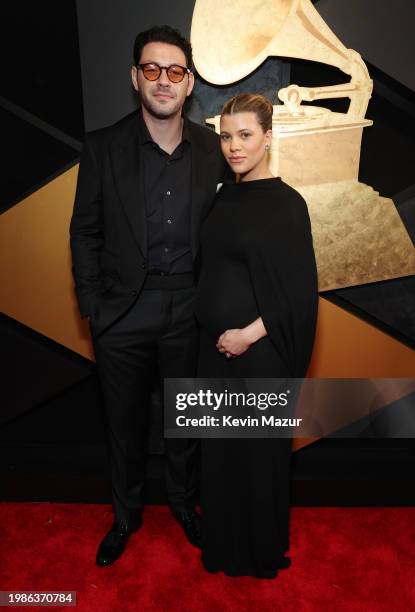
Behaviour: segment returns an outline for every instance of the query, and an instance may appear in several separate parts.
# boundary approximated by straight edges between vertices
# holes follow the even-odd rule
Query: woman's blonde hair
[[[268,130],[272,129],[272,124],[273,106],[269,99],[260,94],[250,93],[242,93],[234,96],[225,103],[222,110],[221,115],[231,115],[242,112],[251,112],[255,113],[264,133]]]

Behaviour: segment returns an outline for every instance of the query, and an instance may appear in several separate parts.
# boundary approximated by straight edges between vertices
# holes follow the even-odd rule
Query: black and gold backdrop
[[[172,3],[165,0],[79,0],[45,1],[2,4],[0,120],[3,149],[0,195],[3,228],[6,232],[11,214],[24,198],[77,164],[84,132],[107,125],[134,109],[136,103],[130,82],[132,47],[136,32],[156,24],[168,23],[189,36],[194,0]],[[1,491],[4,499],[51,499],[95,501],[108,499],[108,482],[99,393],[93,362],[50,335],[29,324],[18,313],[31,307],[32,293],[20,291],[14,299],[20,302],[15,311],[5,308],[0,322],[3,378],[0,423]],[[364,132],[360,179],[388,197],[392,197],[411,236],[415,241],[415,191],[414,162],[415,124],[414,39],[410,32],[415,16],[415,6],[411,0],[396,0],[392,6],[387,0],[321,0],[315,3],[324,18],[345,44],[362,52],[374,80],[374,93],[367,112],[375,125]],[[298,503],[411,503],[415,500],[413,441],[403,440],[321,440],[297,452],[294,459],[294,500]],[[403,356],[415,349],[415,279],[410,277],[322,294],[323,303],[336,305],[336,317],[355,315],[372,330],[381,330],[401,346]],[[274,99],[276,90],[289,81],[311,86],[342,82],[344,76],[328,66],[300,61],[269,59],[254,75],[229,88],[215,88],[199,79],[187,112],[197,121],[218,111],[224,99],[236,91],[246,89],[262,91]],[[156,425],[150,445],[148,496],[153,501],[162,500],[160,481],[162,470],[161,447]],[[37,226],[27,223],[21,230],[27,243],[36,238]],[[45,258],[52,268],[56,252],[50,247]],[[21,253],[8,246],[7,258],[18,259]],[[36,208],[31,214],[47,226],[49,216],[36,215]],[[30,262],[22,258],[21,271],[30,268]],[[58,208],[62,201],[55,195],[51,205]],[[14,290],[2,283],[3,296]]]

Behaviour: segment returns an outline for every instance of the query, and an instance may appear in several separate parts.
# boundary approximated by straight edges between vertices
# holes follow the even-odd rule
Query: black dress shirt
[[[142,189],[145,199],[147,223],[148,265],[149,271],[160,272],[167,274],[177,274],[192,272],[191,237],[191,146],[187,121],[184,117],[182,141],[171,155],[162,149],[153,140],[141,114],[139,124],[139,142],[142,164],[140,175],[143,182]]]

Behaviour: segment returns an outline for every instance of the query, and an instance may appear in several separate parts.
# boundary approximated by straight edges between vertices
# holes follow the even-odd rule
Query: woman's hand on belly
[[[233,329],[227,330],[219,336],[216,346],[220,353],[224,353],[226,357],[236,357],[247,351],[251,345],[261,338],[267,335],[261,316],[257,318],[257,319],[247,326],[241,329]]]
[[[225,353],[226,357],[235,357],[241,355],[250,347],[251,343],[244,332],[244,329],[232,329],[230,330],[226,330],[219,338],[216,345],[220,353]]]

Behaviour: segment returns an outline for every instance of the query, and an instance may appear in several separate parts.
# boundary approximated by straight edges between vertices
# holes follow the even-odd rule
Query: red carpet
[[[3,503],[0,507],[0,590],[77,590],[77,606],[76,611],[121,612],[133,610],[174,612],[230,610],[258,612],[276,610],[303,612],[318,610],[386,611],[415,610],[415,508],[296,508],[292,509],[291,540],[292,567],[271,581],[248,578],[231,579],[224,576],[207,574],[201,567],[198,551],[189,545],[165,507],[150,507],[146,509],[144,527],[133,536],[123,557],[111,568],[97,568],[94,564],[96,545],[112,522],[110,506],[35,503],[31,504]]]

